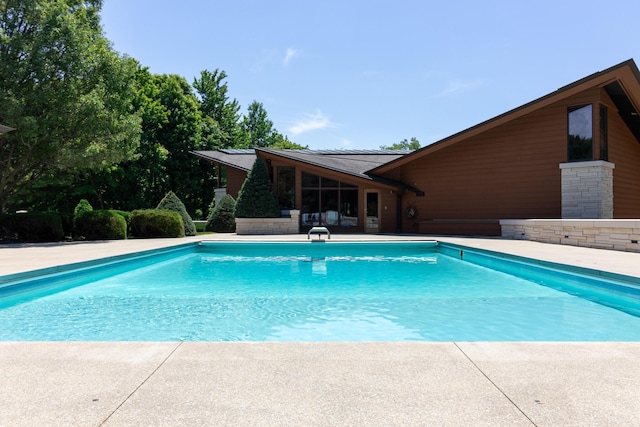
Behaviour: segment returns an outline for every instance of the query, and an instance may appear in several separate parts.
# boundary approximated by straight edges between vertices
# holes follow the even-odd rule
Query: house
[[[480,235],[500,235],[500,219],[589,218],[606,219],[640,218],[640,73],[634,61],[628,60],[563,87],[545,96],[413,152],[280,150],[256,149],[253,155],[264,158],[283,207],[294,207],[301,210],[301,229],[320,224],[340,230],[379,232]],[[230,194],[240,188],[236,182],[250,167],[234,161],[235,156],[223,150],[219,152],[193,152],[197,156],[227,167],[227,183]]]
[[[406,155],[410,151],[380,150],[282,150],[259,148],[254,150],[239,150],[227,149],[212,151],[194,151],[193,154],[216,165],[219,170],[217,176],[226,177],[226,192],[236,198],[242,184],[256,157],[264,159],[274,185],[281,209],[300,209],[300,231],[305,231],[314,226],[324,225],[338,232],[395,232],[400,230],[401,225],[397,220],[396,210],[400,205],[399,197],[406,191],[419,191],[400,182],[367,174],[366,171]]]

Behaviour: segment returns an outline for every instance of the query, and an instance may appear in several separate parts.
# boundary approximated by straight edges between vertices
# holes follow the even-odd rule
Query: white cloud
[[[333,125],[328,117],[318,110],[315,114],[308,114],[302,119],[298,121],[288,128],[288,131],[294,135],[298,135],[310,131],[333,127]]]
[[[437,98],[447,96],[453,94],[467,91],[480,86],[483,84],[483,81],[479,79],[471,81],[454,80],[450,81],[447,87],[442,91],[434,96]]]
[[[286,65],[295,57],[299,55],[299,51],[295,49],[289,48],[287,48],[284,60],[283,59],[283,64]]]

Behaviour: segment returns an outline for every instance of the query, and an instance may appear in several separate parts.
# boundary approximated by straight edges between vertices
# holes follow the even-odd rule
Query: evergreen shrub
[[[55,212],[34,212],[32,213],[8,214],[0,215],[0,238],[4,239],[28,242],[50,242],[59,241],[64,238],[64,234],[63,223],[61,215]]]
[[[183,237],[185,236],[183,221],[179,214],[174,211],[163,209],[147,209],[143,210],[136,210],[131,213],[131,219],[129,225],[130,234],[134,237],[139,238]]]
[[[235,215],[236,218],[275,218],[280,217],[280,212],[278,200],[274,193],[273,185],[269,178],[267,170],[263,160],[258,157],[254,163],[252,169],[248,174],[239,192],[237,202],[236,200]]]
[[[188,213],[185,206],[179,198],[171,191],[165,195],[165,196],[158,205],[156,209],[165,209],[173,211],[178,213],[182,219],[184,226],[184,234],[187,236],[194,236],[197,234],[195,225],[192,219]]]
[[[74,209],[73,220],[73,235],[75,239],[80,240],[86,238],[86,237],[80,229],[79,230],[77,224],[79,218],[87,214],[88,213],[93,211],[92,205],[85,199],[81,199]]]
[[[234,213],[236,205],[236,202],[233,197],[227,194],[221,198],[220,202],[215,207],[210,219],[207,222],[205,229],[207,231],[211,231],[223,233],[230,233],[235,231],[235,218]]]
[[[74,218],[82,215],[88,212],[93,211],[93,208],[91,204],[85,199],[81,199],[74,209]]]
[[[118,240],[127,238],[127,224],[125,219],[119,212],[112,210],[94,210],[86,212],[75,218],[75,230],[77,235],[89,240]]]
[[[215,210],[216,202],[215,195],[208,208],[208,213],[206,219],[205,231],[211,231],[207,229],[207,228],[209,224],[213,217],[213,215]]]

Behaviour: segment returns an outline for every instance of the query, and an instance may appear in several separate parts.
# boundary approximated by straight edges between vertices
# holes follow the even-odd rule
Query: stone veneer
[[[535,241],[549,243],[633,252],[640,252],[640,219],[618,219],[614,220],[598,219],[529,219],[525,220],[501,220],[502,237],[510,239]]]
[[[288,211],[281,211],[282,216],[279,218],[236,218],[236,233],[240,235],[256,235],[261,234],[265,235],[274,234],[299,234],[299,226],[300,210],[290,210]]]
[[[606,219],[613,218],[613,174],[614,164],[606,161],[585,161],[587,162],[564,163],[559,166],[561,170],[562,218],[567,219],[573,218],[580,219]]]

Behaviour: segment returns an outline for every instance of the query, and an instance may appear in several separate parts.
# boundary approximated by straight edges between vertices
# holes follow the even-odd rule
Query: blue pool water
[[[218,243],[200,245],[117,262],[6,284],[0,288],[0,340],[167,341],[181,340],[196,341],[640,341],[640,289],[632,284],[622,284],[600,278],[572,274],[451,246],[426,243],[306,243],[302,244]]]

